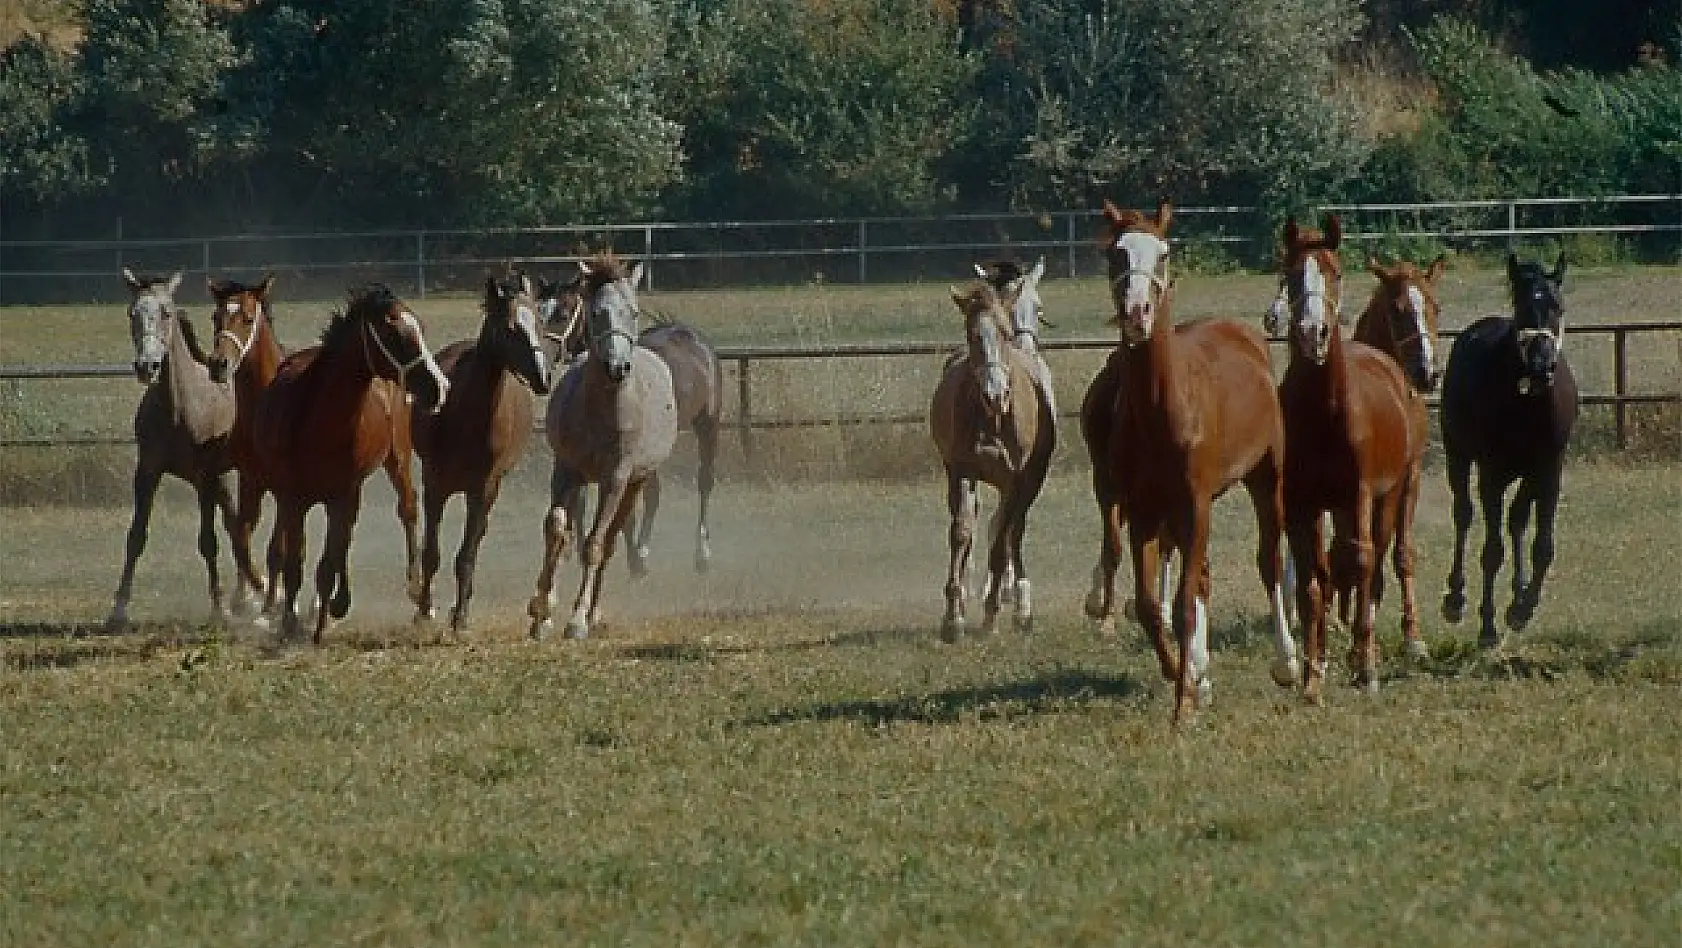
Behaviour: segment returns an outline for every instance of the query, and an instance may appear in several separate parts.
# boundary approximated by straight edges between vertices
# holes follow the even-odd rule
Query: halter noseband
[[[227,369],[231,372],[236,370],[254,344],[265,315],[265,307],[259,307],[249,333],[245,340],[241,341],[238,336],[228,329],[219,330],[214,339],[219,339],[225,336],[232,339],[238,351],[238,355]]]
[[[423,346],[415,357],[406,363],[399,361],[388,348],[378,334],[372,330],[367,322],[362,322],[363,351],[371,372],[375,371],[366,343],[371,336],[377,347],[397,373],[399,385],[406,388],[406,380],[409,372],[426,361],[427,354]]]

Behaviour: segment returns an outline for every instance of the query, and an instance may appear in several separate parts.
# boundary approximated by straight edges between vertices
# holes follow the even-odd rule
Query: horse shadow
[[[616,651],[619,657],[630,660],[648,661],[705,662],[724,657],[758,654],[800,653],[831,648],[870,648],[888,645],[914,645],[921,641],[933,641],[933,634],[925,628],[871,628],[837,633],[819,638],[767,643],[741,644],[716,644],[680,641],[636,644],[621,647]]]
[[[940,725],[1003,720],[1030,715],[1062,713],[1087,707],[1094,702],[1129,699],[1145,693],[1145,686],[1130,676],[1101,675],[1068,669],[1020,681],[946,690],[920,695],[906,695],[898,698],[829,702],[772,711],[740,721],[739,726],[753,727],[780,726],[805,722],[848,721],[877,728],[904,723]]]
[[[135,623],[126,631],[112,632],[99,622],[20,622],[0,623],[0,642],[10,643],[3,650],[3,667],[22,672],[70,669],[91,662],[126,661],[147,661],[170,649],[210,645],[225,640],[225,633],[209,626],[170,622]]]

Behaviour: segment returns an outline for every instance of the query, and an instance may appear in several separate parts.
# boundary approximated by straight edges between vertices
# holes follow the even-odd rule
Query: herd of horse
[[[1459,622],[1465,609],[1464,547],[1473,512],[1469,470],[1476,464],[1485,525],[1480,644],[1498,646],[1494,586],[1503,558],[1503,513],[1515,557],[1507,626],[1520,629],[1534,614],[1553,555],[1554,514],[1579,394],[1562,350],[1564,256],[1552,269],[1508,257],[1513,314],[1482,318],[1458,335],[1445,363],[1437,355],[1439,258],[1428,265],[1366,263],[1378,285],[1346,338],[1340,221],[1329,215],[1318,230],[1288,221],[1281,235],[1280,286],[1262,325],[1288,338],[1289,363],[1276,384],[1266,336],[1246,320],[1173,320],[1169,203],[1150,213],[1105,205],[1102,241],[1120,343],[1086,390],[1079,413],[1100,520],[1100,549],[1084,611],[1097,622],[1114,621],[1116,572],[1127,549],[1135,586],[1127,610],[1147,631],[1181,719],[1213,694],[1208,645],[1211,503],[1242,483],[1257,517],[1257,570],[1271,609],[1275,682],[1321,700],[1330,609],[1351,629],[1351,683],[1376,688],[1379,658],[1374,629],[1389,555],[1401,596],[1406,655],[1425,655],[1415,596],[1413,527],[1429,425],[1425,396],[1441,385],[1441,426],[1457,539],[1442,614]],[[643,268],[605,252],[581,262],[570,281],[533,281],[520,271],[485,280],[479,336],[433,351],[413,310],[381,284],[355,291],[312,347],[287,354],[274,335],[270,277],[255,285],[210,280],[215,338],[207,352],[172,298],[182,277],[140,278],[125,270],[137,376],[148,386],[136,415],[135,505],[123,572],[108,625],[122,628],[157,486],[165,473],[187,480],[197,490],[212,609],[220,617],[253,607],[288,638],[299,635],[305,514],[321,504],[328,526],[315,573],[314,641],[351,607],[348,550],[365,479],[382,466],[395,489],[406,540],[408,590],[420,620],[431,619],[443,507],[458,492],[467,501],[450,628],[467,628],[475,565],[501,483],[530,441],[539,396],[549,396],[543,428],[553,459],[541,565],[528,610],[533,638],[551,631],[557,566],[575,546],[583,571],[565,632],[581,639],[600,618],[604,570],[622,534],[633,574],[644,574],[662,466],[683,426],[696,433],[699,459],[695,569],[706,570],[712,553],[707,519],[723,402],[721,367],[715,350],[695,328],[669,319],[645,328],[637,291]],[[1031,587],[1021,550],[1029,511],[1044,486],[1059,432],[1050,371],[1038,348],[1044,261],[1029,269],[1009,260],[976,266],[976,280],[950,294],[964,321],[964,347],[947,359],[930,406],[930,430],[946,474],[950,554],[941,637],[952,642],[965,633],[969,565],[985,483],[999,495],[988,529],[981,632],[991,632],[1005,603],[1020,631],[1033,624]],[[265,494],[275,495],[276,517],[261,574],[250,550]],[[216,514],[224,517],[238,574],[227,598],[217,570]],[[1527,573],[1523,545],[1533,511],[1537,522]],[[597,485],[594,514],[585,528],[588,486]],[[229,471],[238,473],[237,503],[226,486]],[[418,503],[413,457],[422,462]],[[1301,656],[1291,629],[1302,624]]]

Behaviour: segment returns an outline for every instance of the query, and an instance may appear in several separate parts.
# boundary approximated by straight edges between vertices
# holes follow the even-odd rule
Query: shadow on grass
[[[723,657],[754,654],[800,653],[830,648],[866,648],[884,645],[915,645],[921,642],[934,642],[937,638],[931,630],[923,628],[886,628],[841,632],[817,638],[778,642],[746,644],[715,644],[695,642],[670,642],[629,645],[618,649],[619,657],[632,660],[686,662],[705,662]]]
[[[19,671],[31,671],[72,668],[88,662],[117,660],[149,661],[161,650],[204,645],[225,641],[225,633],[211,627],[181,623],[141,623],[124,632],[108,632],[102,624],[63,622],[0,623],[0,642],[7,643],[2,649],[4,666]]]
[[[1080,671],[1063,671],[1028,680],[885,699],[834,702],[772,711],[740,722],[744,726],[778,726],[802,722],[849,721],[874,727],[903,723],[950,724],[1007,719],[1038,714],[1055,714],[1084,707],[1095,701],[1125,699],[1145,693],[1145,686],[1128,676],[1096,675]]]

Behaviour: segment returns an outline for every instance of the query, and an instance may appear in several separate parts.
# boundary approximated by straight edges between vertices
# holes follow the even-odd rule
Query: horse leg
[[[1100,512],[1101,529],[1099,554],[1092,575],[1092,585],[1085,599],[1084,608],[1086,615],[1100,625],[1114,625],[1114,576],[1120,562],[1121,548],[1121,511],[1116,489],[1103,465],[1094,465],[1092,478],[1094,495]]]
[[[217,623],[225,621],[229,617],[224,601],[219,569],[219,549],[216,534],[218,509],[227,510],[231,505],[226,485],[220,475],[207,474],[202,482],[196,486],[200,518],[198,549],[206,565],[211,606],[211,621]]]
[[[404,530],[405,542],[407,591],[411,602],[420,602],[422,575],[420,562],[419,519],[419,506],[413,480],[411,458],[412,448],[395,440],[383,464],[389,480],[397,496],[396,512]]]
[[[949,532],[949,570],[945,589],[946,609],[940,633],[941,640],[954,643],[964,631],[967,563],[973,541],[973,527],[976,516],[974,483],[961,475],[948,465],[946,469],[948,487],[947,494],[950,521]]]
[[[1387,549],[1393,528],[1394,514],[1392,497],[1375,497],[1366,487],[1357,491],[1358,512],[1356,518],[1358,529],[1354,553],[1356,574],[1354,624],[1350,628],[1352,640],[1349,660],[1353,684],[1374,694],[1378,688],[1378,648],[1376,640],[1376,618],[1383,590],[1382,555]]]
[[[1303,668],[1303,693],[1305,700],[1317,704],[1322,700],[1323,679],[1326,673],[1326,613],[1328,604],[1330,576],[1329,562],[1324,549],[1324,519],[1319,511],[1292,511],[1287,523],[1289,548],[1299,582],[1296,589],[1297,611],[1303,626],[1305,662]]]
[[[1398,488],[1399,494],[1395,518],[1392,552],[1392,563],[1400,589],[1405,657],[1417,661],[1430,657],[1421,635],[1414,574],[1415,553],[1413,541],[1414,524],[1421,485],[1421,463],[1411,464],[1407,478]]]
[[[332,619],[345,617],[350,607],[350,591],[348,581],[348,553],[360,499],[359,486],[346,496],[335,498],[326,504],[327,524],[322,553],[318,561],[315,574],[317,609],[313,640],[316,646],[322,645],[323,635]]]
[[[603,590],[606,574],[605,564],[610,561],[616,550],[616,540],[623,532],[625,523],[632,517],[639,501],[638,495],[643,487],[642,481],[628,484],[624,498],[603,533],[602,568],[595,571],[587,619],[591,627],[598,626],[602,619]]]
[[[627,549],[627,561],[632,578],[641,578],[647,575],[654,520],[659,508],[661,489],[657,470],[647,477],[642,492],[642,513],[640,521],[634,508],[628,512],[624,520],[623,534]]]
[[[1167,681],[1176,681],[1180,674],[1179,658],[1169,649],[1166,634],[1167,620],[1163,598],[1154,587],[1160,574],[1170,568],[1164,552],[1165,546],[1158,525],[1143,525],[1136,518],[1128,521],[1129,543],[1134,574],[1135,617],[1145,629],[1156,651],[1162,676]]]
[[[459,634],[468,628],[469,604],[472,597],[477,558],[480,546],[487,532],[489,515],[499,493],[501,475],[492,475],[479,491],[469,491],[466,496],[467,510],[462,543],[454,563],[457,588],[457,597],[451,613],[451,630]]]
[[[712,554],[708,521],[710,498],[715,482],[715,469],[719,437],[719,425],[717,417],[704,416],[694,419],[693,428],[696,435],[698,460],[697,483],[699,512],[697,526],[694,566],[698,573],[709,572]],[[651,522],[653,514],[651,509],[647,515]]]
[[[552,470],[550,508],[544,520],[544,555],[537,580],[535,593],[528,604],[528,614],[532,619],[529,634],[534,639],[542,639],[552,629],[551,612],[556,603],[553,589],[555,569],[565,553],[576,523],[575,512],[583,507],[582,495],[586,485],[575,472],[564,468],[557,462]]]
[[[1010,524],[1010,520],[1006,515],[1006,504],[1004,495],[1001,491],[999,502],[989,520],[988,527],[989,550],[998,543]],[[1012,560],[1007,556],[1002,572],[998,574],[998,579],[996,583],[999,601],[1003,603],[1009,603],[1013,601],[1016,572]]]
[[[1483,514],[1485,535],[1480,563],[1483,575],[1482,594],[1480,605],[1480,630],[1479,645],[1487,649],[1498,647],[1501,642],[1501,635],[1495,624],[1494,588],[1496,577],[1503,561],[1503,540],[1501,530],[1502,511],[1506,482],[1485,469],[1480,471],[1479,481],[1480,503]]]
[[[1539,478],[1533,493],[1537,507],[1537,527],[1531,551],[1533,575],[1522,596],[1516,596],[1507,617],[1508,625],[1517,630],[1529,622],[1539,604],[1544,579],[1555,557],[1554,535],[1558,501],[1561,487],[1561,472],[1557,467],[1544,478]]]
[[[591,616],[597,610],[596,599],[600,589],[599,575],[607,560],[615,539],[611,534],[621,529],[628,514],[625,506],[636,501],[636,490],[623,474],[615,473],[599,485],[598,505],[591,528],[581,544],[581,558],[583,565],[583,576],[566,631],[567,638],[583,639],[588,637]]]
[[[269,554],[271,571],[278,571],[278,581],[271,581],[271,588],[282,590],[281,613],[281,636],[286,639],[295,639],[300,631],[297,603],[301,588],[304,551],[304,521],[307,510],[302,503],[277,498],[277,520],[271,539]]]
[[[1285,513],[1283,494],[1283,479],[1277,466],[1267,464],[1260,468],[1244,482],[1257,518],[1258,534],[1257,568],[1262,584],[1269,598],[1275,635],[1275,658],[1270,669],[1270,675],[1279,687],[1290,688],[1299,680],[1301,668],[1288,614],[1284,580],[1286,573],[1280,551],[1284,535]]]
[[[1507,625],[1515,630],[1523,626],[1523,621],[1515,621],[1521,611],[1529,583],[1526,573],[1526,551],[1524,541],[1535,501],[1534,482],[1530,477],[1520,479],[1512,501],[1507,512],[1507,530],[1512,551],[1513,571],[1511,582],[1512,600],[1506,612]]]
[[[1207,643],[1207,601],[1209,581],[1207,547],[1210,519],[1209,502],[1194,500],[1188,531],[1188,541],[1182,546],[1182,573],[1176,596],[1174,629],[1178,638],[1180,667],[1176,684],[1175,725],[1184,722],[1197,707],[1207,707],[1212,697],[1212,682],[1208,674],[1210,662]]]
[[[1027,514],[1043,487],[1045,471],[1025,473],[1015,493],[1017,500],[1015,513],[1010,526],[1008,539],[1009,561],[1015,575],[1013,621],[1015,630],[1019,633],[1032,632],[1033,624],[1031,585],[1022,555],[1022,543],[1025,535]]]
[[[256,596],[267,598],[267,586],[257,572],[252,554],[252,537],[261,514],[263,487],[253,475],[243,471],[239,473],[236,509],[229,529],[233,554],[237,570],[234,603],[235,611],[245,611],[248,587]]]
[[[1464,562],[1466,544],[1474,512],[1470,490],[1470,461],[1447,449],[1445,444],[1446,472],[1452,496],[1452,511],[1455,533],[1452,563],[1447,581],[1448,588],[1442,603],[1442,615],[1449,623],[1458,623],[1463,617],[1466,603]]]
[[[1001,490],[998,503],[988,523],[988,549],[986,590],[983,600],[984,615],[979,634],[990,635],[995,632],[997,615],[1001,602],[1006,599],[1003,591],[1013,582],[1010,576],[1011,562],[1009,539],[1010,527],[1015,517],[1015,508],[1017,503],[1016,486],[1012,483]]]
[[[127,611],[132,594],[133,579],[138,560],[144,551],[148,539],[149,523],[155,499],[163,474],[161,469],[148,466],[137,467],[133,482],[134,506],[132,519],[126,542],[125,561],[111,611],[105,624],[107,630],[113,632],[125,630],[128,624]]]
[[[421,579],[418,585],[410,588],[416,608],[414,622],[419,623],[431,620],[436,615],[432,594],[434,581],[441,564],[439,533],[448,496],[423,472],[422,501],[424,524],[420,558],[421,568]]]

